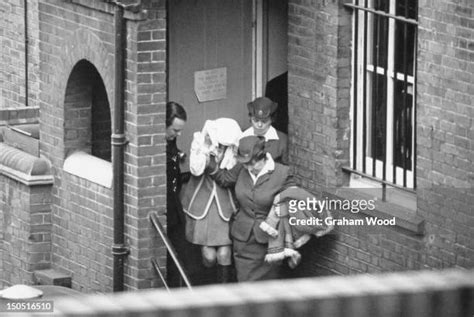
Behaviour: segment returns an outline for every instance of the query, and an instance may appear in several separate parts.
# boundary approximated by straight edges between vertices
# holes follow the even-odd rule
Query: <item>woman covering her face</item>
[[[270,153],[274,161],[283,164],[288,164],[288,147],[287,145],[288,139],[286,134],[277,130],[272,126],[273,118],[279,105],[266,97],[260,97],[247,104],[251,125],[248,129],[243,132],[242,136],[249,136],[251,135],[263,137],[265,141],[265,148],[268,153]]]
[[[230,267],[232,263],[231,241],[229,234],[229,221],[232,215],[237,210],[232,191],[217,184],[211,176],[217,167],[223,170],[229,170],[235,167],[237,163],[235,155],[241,132],[240,126],[234,119],[221,118],[216,120],[207,120],[201,132],[195,132],[191,146],[190,157],[190,169],[192,176],[182,193],[182,200],[183,209],[186,214],[186,239],[190,242],[201,246],[203,264],[207,267],[218,265],[217,275],[218,282],[223,283],[230,282]]]

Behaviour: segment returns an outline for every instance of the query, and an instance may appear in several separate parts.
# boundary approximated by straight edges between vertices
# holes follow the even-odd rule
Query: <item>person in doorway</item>
[[[232,257],[231,242],[229,234],[229,221],[231,217],[237,210],[232,191],[228,188],[220,187],[211,176],[218,168],[225,170],[232,170],[237,164],[235,156],[238,141],[242,133],[239,125],[235,120],[227,118],[221,118],[214,120],[207,120],[201,132],[195,132],[191,146],[190,155],[190,170],[192,175],[189,181],[183,189],[182,200],[183,210],[186,214],[186,237],[189,242],[200,246],[204,267],[213,267],[217,262],[217,283],[227,283],[231,281],[231,271]]]
[[[278,108],[276,111],[272,125],[276,129],[286,134],[288,133],[288,72],[285,72],[267,82],[265,90],[265,96],[278,104]]]
[[[167,223],[168,227],[173,227],[184,222],[184,216],[179,199],[179,194],[181,187],[181,176],[180,163],[183,153],[178,148],[176,142],[178,137],[186,124],[187,116],[186,112],[180,104],[171,101],[166,104],[166,135],[165,135],[167,143],[166,149],[167,157]]]
[[[275,129],[272,125],[276,111],[279,105],[266,97],[260,97],[247,104],[251,125],[248,129],[243,132],[243,136],[260,136],[264,138],[265,142],[265,148],[266,152],[270,153],[274,161],[286,165],[288,164],[288,138],[286,134]]]
[[[184,155],[178,148],[176,142],[182,131],[187,121],[187,115],[185,109],[178,103],[171,101],[166,104],[166,129],[165,136],[166,140],[167,174],[167,231],[169,238],[178,255],[182,254],[186,248],[186,242],[184,235],[185,218],[179,198],[179,194],[182,186],[181,176],[180,163]],[[168,253],[167,262],[168,273],[167,276],[167,282],[170,287],[177,287],[181,284],[178,270],[170,255]]]
[[[273,205],[276,195],[286,188],[295,185],[289,171],[289,167],[275,162],[272,156],[266,149],[266,143],[264,138],[251,135],[240,139],[237,156],[237,160],[245,167],[240,170],[235,185],[235,194],[240,207],[234,218],[231,228],[231,236],[233,240],[233,250],[238,282],[272,279],[279,278],[281,263],[272,263],[264,262],[268,247],[269,235],[260,228],[261,221],[265,221]]]

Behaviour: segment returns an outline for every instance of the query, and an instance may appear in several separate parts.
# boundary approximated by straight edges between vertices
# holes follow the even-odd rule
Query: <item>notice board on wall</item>
[[[227,69],[228,68],[224,67],[212,69],[199,71],[194,72],[194,87],[195,93],[199,102],[204,102],[218,100],[227,98]]]

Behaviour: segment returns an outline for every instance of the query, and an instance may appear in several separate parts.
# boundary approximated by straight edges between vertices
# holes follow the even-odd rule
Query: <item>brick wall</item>
[[[54,177],[52,217],[53,226],[52,243],[52,268],[72,274],[72,288],[85,291],[107,291],[112,289],[112,258],[110,250],[112,243],[112,229],[111,190],[68,174],[62,171],[63,162],[71,149],[82,149],[90,139],[90,128],[91,88],[87,75],[97,75],[91,71],[88,73],[79,68],[87,62],[76,64],[83,59],[94,66],[103,81],[109,100],[113,100],[113,28],[113,15],[93,11],[87,8],[59,1],[40,2],[39,8],[40,50],[41,70],[40,139],[41,154],[52,160]],[[88,148],[90,152],[90,142]]]
[[[472,6],[465,1],[445,1],[441,6],[431,0],[420,0],[418,73],[417,172],[417,215],[425,219],[425,234],[420,236],[399,228],[366,232],[358,229],[340,228],[333,235],[313,240],[302,249],[304,259],[300,270],[288,274],[303,276],[321,274],[344,274],[412,269],[453,267],[472,267],[474,263],[472,196],[472,143],[473,137],[472,76],[474,70],[472,37],[473,31]],[[114,105],[114,45],[113,6],[105,1],[74,0],[70,1],[51,0],[46,2],[29,1],[30,7],[38,13],[30,19],[40,26],[36,30],[32,25],[32,45],[31,54],[39,56],[39,63],[32,58],[32,75],[32,95],[36,86],[39,94],[41,154],[51,160],[55,179],[52,194],[53,251],[52,266],[73,273],[73,288],[89,291],[111,291],[111,258],[112,231],[111,190],[62,172],[62,167],[71,143],[63,127],[76,116],[66,110],[71,91],[66,88],[72,72],[79,61],[86,60],[97,70],[110,106]],[[342,1],[289,0],[289,73],[290,159],[299,182],[314,193],[347,183],[347,176],[340,169],[349,159],[350,122],[349,117],[351,12],[342,6]],[[150,263],[151,257],[159,257],[164,264],[165,253],[148,219],[148,212],[157,210],[164,224],[165,202],[165,156],[164,125],[166,94],[166,2],[162,0],[143,1],[142,8],[147,9],[146,15],[127,12],[126,97],[126,132],[129,142],[125,151],[125,172],[126,236],[131,252],[126,262],[126,286],[130,289],[146,288],[159,285]],[[18,21],[0,29],[4,43],[1,63],[15,67],[3,73],[16,75],[14,91],[2,77],[2,108],[21,105],[21,55],[10,47],[22,50],[19,31],[20,2],[7,1],[0,5]],[[0,180],[0,187],[4,206],[8,186],[6,180]],[[0,220],[6,222],[5,212]],[[8,58],[17,58],[13,64]]]
[[[421,0],[419,6],[417,124],[417,211],[413,215],[425,220],[424,234],[420,235],[400,227],[392,228],[384,227],[368,230],[360,228],[339,227],[334,234],[318,239],[313,238],[302,250],[303,262],[299,270],[286,273],[291,276],[302,276],[328,274],[346,274],[430,268],[461,267],[474,267],[474,239],[472,205],[474,198],[472,190],[473,174],[472,168],[473,146],[473,91],[474,47],[472,43],[474,25],[471,5],[465,1],[446,1],[441,4],[435,1]],[[316,193],[321,193],[341,184],[347,184],[347,179],[340,167],[348,162],[350,133],[349,106],[351,59],[350,48],[352,27],[350,16],[351,12],[342,6],[342,2],[290,0],[289,5],[289,68],[290,158],[299,182],[305,187]]]
[[[12,125],[22,124],[37,123],[39,115],[39,109],[36,107],[22,107],[24,108],[6,109],[0,109],[0,127],[7,125],[7,124]]]
[[[53,194],[53,267],[72,273],[73,288],[88,291],[111,291],[112,275],[112,193],[109,189],[63,172],[62,166],[70,148],[77,148],[77,138],[67,135],[68,131],[81,136],[81,131],[74,132],[69,127],[83,126],[81,117],[69,112],[70,106],[84,103],[84,97],[90,102],[90,93],[83,97],[73,92],[85,93],[67,82],[91,74],[90,69],[84,74],[72,72],[79,61],[85,60],[95,68],[104,86],[103,101],[107,98],[113,115],[114,95],[114,26],[113,5],[102,1],[93,2],[80,0],[69,2],[57,0],[39,4],[41,49],[41,153],[52,160],[55,179]],[[125,11],[126,22],[125,123],[125,132],[129,142],[125,149],[125,227],[126,243],[130,248],[130,253],[125,262],[125,284],[128,289],[146,288],[156,285],[158,277],[154,274],[150,259],[158,252],[165,255],[159,241],[152,241],[155,236],[148,218],[148,211],[159,209],[163,216],[165,205],[165,151],[164,142],[165,62],[165,26],[164,1],[147,1],[141,8],[148,9],[147,14]],[[137,57],[142,53],[150,55],[150,62]]]
[[[52,221],[53,225],[52,256],[53,268],[69,273],[72,277],[72,288],[86,292],[95,291],[104,291],[112,289],[112,256],[110,250],[113,235],[112,202],[109,189],[68,174],[64,172],[61,179],[63,186],[57,189],[58,193],[55,198],[59,200],[59,204],[54,204]]]
[[[129,281],[131,288],[148,288],[160,285],[156,273],[152,270],[151,263],[152,258],[158,257],[161,265],[165,265],[166,253],[162,243],[150,222],[148,215],[151,211],[157,211],[163,224],[165,224],[166,192],[165,123],[166,81],[166,12],[165,7],[166,1],[161,0],[143,1],[143,8],[147,10],[147,19],[139,22],[134,30],[137,39],[133,44],[134,50],[129,58],[134,60],[134,70],[131,76],[134,98],[127,108],[127,116],[134,119],[128,120],[127,127],[130,139],[129,151],[126,157],[127,170],[132,170],[128,177],[126,193],[133,193],[133,204],[127,206],[126,222],[130,225],[129,235],[136,246],[132,251],[128,259],[138,270]]]
[[[338,3],[323,1],[289,1],[289,94],[289,128],[291,161],[301,185],[311,190],[315,190],[321,186],[333,187],[342,184],[343,178],[340,166],[349,160],[349,139],[347,134],[350,102],[349,96],[350,82],[350,15]]]
[[[417,181],[421,190],[426,189],[422,195],[418,195],[419,212],[427,220],[427,257],[432,259],[430,266],[439,267],[453,266],[474,267],[474,216],[472,209],[474,194],[472,187],[474,180],[473,162],[474,146],[474,92],[473,88],[474,76],[474,7],[470,1],[446,1],[442,3],[420,0],[419,13],[418,100],[417,152]]]
[[[1,141],[1,127],[8,124],[12,125],[24,123],[35,123],[38,121],[39,67],[39,43],[38,20],[38,6],[37,1],[28,1],[27,15],[28,35],[28,93],[29,97],[26,101],[25,50],[25,32],[24,1],[5,0],[0,3],[0,10],[2,18],[0,22],[0,137]]]
[[[16,0],[7,0],[0,3],[0,10],[2,13],[2,18],[0,22],[0,37],[1,41],[0,50],[0,109],[24,108],[26,104],[25,85],[26,87],[25,68],[25,31],[24,2]],[[38,81],[39,71],[39,60],[38,23],[38,6],[37,1],[28,1],[27,15],[28,23],[28,86],[28,106],[33,107],[38,106],[38,99],[39,85]]]
[[[0,226],[1,230],[0,237],[0,286],[4,286],[16,284],[33,284],[33,271],[48,268],[51,262],[51,198],[50,194],[51,186],[47,185],[31,187],[0,173]]]
[[[324,189],[338,186],[343,180],[340,165],[349,159],[349,139],[346,132],[349,126],[350,52],[351,22],[349,12],[345,11],[340,3],[321,1],[307,1],[291,0],[289,4],[289,49],[288,53],[289,83],[289,133],[290,161],[299,184],[313,192],[321,193]],[[293,277],[302,276],[350,273],[344,262],[334,250],[341,243],[342,233],[312,240],[301,249],[303,261],[297,270],[286,270],[286,275]]]
[[[474,7],[467,1],[445,1],[439,5],[427,0],[420,0],[420,7],[419,48],[418,69],[418,98],[419,103],[418,112],[419,119],[418,130],[418,180],[420,187],[427,187],[431,185],[444,185],[452,187],[471,187],[474,179],[472,168],[472,142],[474,134],[473,111],[474,92],[472,86],[474,78],[473,72],[474,68]]]

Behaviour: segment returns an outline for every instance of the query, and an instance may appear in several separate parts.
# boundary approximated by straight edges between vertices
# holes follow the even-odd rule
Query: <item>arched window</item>
[[[64,143],[66,156],[75,151],[82,151],[96,157],[111,162],[111,121],[110,108],[105,87],[101,77],[94,65],[86,60],[80,60],[74,67],[68,80],[65,96],[64,109]]]
[[[111,119],[110,108],[105,87],[102,79],[96,68],[86,60],[81,60],[74,66],[67,83],[64,102],[64,148],[66,157],[63,168],[66,172],[110,188],[112,180],[111,153]]]

